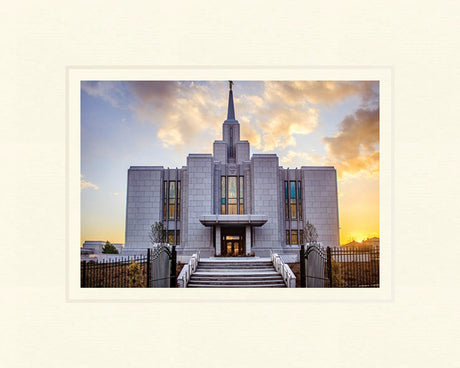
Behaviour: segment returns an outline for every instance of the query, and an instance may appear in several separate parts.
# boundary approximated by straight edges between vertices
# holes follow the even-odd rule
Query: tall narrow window
[[[229,176],[228,179],[228,214],[236,214],[238,213],[237,202],[237,177],[235,176]]]
[[[177,197],[176,214],[176,219],[180,219],[180,208],[181,190],[181,183],[179,180],[177,183]]]
[[[174,230],[168,230],[168,244],[173,245],[175,244],[174,239]]]
[[[239,213],[242,214],[244,213],[244,181],[242,176],[240,176],[239,179]]]
[[[168,213],[169,213],[168,219],[174,219],[175,214],[175,210],[176,190],[176,186],[174,181],[170,181],[169,184],[169,209]]]
[[[181,188],[180,181],[164,181],[163,192],[163,220],[171,220],[180,219],[180,206]]]
[[[244,176],[222,176],[221,179],[221,214],[244,214]]]
[[[291,219],[296,219],[297,217],[297,210],[296,191],[296,182],[294,181],[290,181],[290,214]]]
[[[297,245],[298,243],[298,237],[297,230],[291,230],[291,244],[293,245]]]
[[[234,128],[230,127],[230,157],[233,157],[233,129]]]
[[[289,219],[289,194],[288,185],[288,181],[286,181],[284,182],[285,188],[285,218],[288,219]]]
[[[302,219],[302,206],[301,189],[301,181],[298,181],[298,207],[299,219]]]
[[[226,180],[225,176],[222,176],[221,179],[221,185],[222,189],[221,198],[221,212],[222,214],[226,214]]]
[[[176,245],[180,245],[180,230],[176,230]]]
[[[290,231],[288,230],[286,230],[286,244],[290,244]]]
[[[168,199],[167,201],[168,195],[168,182],[166,181],[164,181],[163,196],[163,220],[166,220],[167,218],[167,211]]]

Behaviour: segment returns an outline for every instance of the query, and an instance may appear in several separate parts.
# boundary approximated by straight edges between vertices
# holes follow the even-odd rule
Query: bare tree
[[[318,234],[316,229],[314,225],[308,221],[307,221],[304,226],[303,233],[303,243],[309,245],[316,245],[318,242]]]
[[[155,222],[155,223],[151,225],[151,230],[149,233],[149,238],[152,244],[164,243],[165,242],[166,234],[165,228],[162,222]]]

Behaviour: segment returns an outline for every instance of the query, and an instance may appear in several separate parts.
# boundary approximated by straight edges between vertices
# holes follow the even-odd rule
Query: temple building
[[[176,245],[178,255],[188,256],[199,250],[202,257],[255,255],[265,257],[273,250],[280,254],[297,254],[299,245],[302,241],[304,224],[309,221],[316,227],[320,242],[325,246],[339,246],[338,200],[337,193],[337,175],[334,167],[303,166],[295,169],[285,169],[279,166],[279,157],[275,154],[250,154],[250,142],[240,139],[240,125],[235,116],[232,86],[230,81],[227,119],[222,124],[222,140],[214,141],[212,154],[188,154],[186,167],[173,169],[156,166],[131,166],[128,171],[125,250],[150,247],[149,232],[153,223],[162,222],[167,232],[167,242]]]

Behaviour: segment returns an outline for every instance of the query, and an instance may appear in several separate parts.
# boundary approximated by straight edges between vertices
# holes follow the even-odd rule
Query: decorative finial
[[[232,90],[233,81],[229,81],[229,86],[231,92]]]

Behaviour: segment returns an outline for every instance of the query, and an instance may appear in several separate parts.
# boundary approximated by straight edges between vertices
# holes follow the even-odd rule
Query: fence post
[[[81,287],[86,287],[86,261],[82,261],[81,264]]]
[[[147,250],[147,287],[151,287],[151,250],[149,247]]]
[[[302,288],[306,288],[306,279],[305,260],[305,248],[304,244],[301,245],[300,254],[300,260],[299,258],[300,264],[300,278],[301,286]]]
[[[329,287],[333,288],[332,281],[332,262],[331,251],[330,247],[327,247],[327,273],[329,281]]]
[[[170,287],[173,288],[177,287],[176,282],[177,284],[176,269],[176,260],[177,258],[175,245],[172,246],[171,261],[170,280]]]

